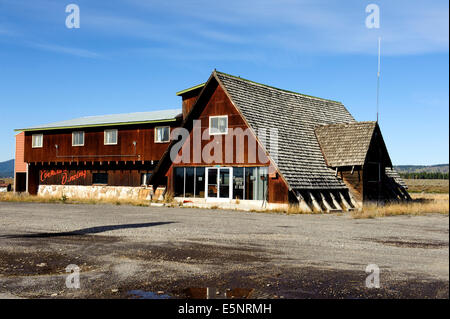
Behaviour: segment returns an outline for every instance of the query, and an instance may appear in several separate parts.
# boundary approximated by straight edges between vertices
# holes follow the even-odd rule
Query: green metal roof
[[[183,94],[197,89],[200,88],[204,87],[206,83],[202,83],[202,84],[197,85],[181,91],[177,92],[176,95],[179,96]]]
[[[16,129],[15,131],[37,131],[48,130],[65,129],[78,128],[99,127],[110,126],[129,125],[151,123],[168,122],[175,121],[177,116],[181,116],[181,109],[168,109],[170,110],[165,110],[146,112],[142,112],[122,114],[117,114],[97,116],[91,116],[62,121],[20,129]]]

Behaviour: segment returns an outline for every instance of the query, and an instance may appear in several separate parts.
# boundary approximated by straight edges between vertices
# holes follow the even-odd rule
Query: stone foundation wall
[[[218,208],[223,209],[251,211],[255,210],[257,211],[278,210],[276,209],[286,210],[289,208],[289,204],[281,203],[269,203],[258,200],[242,200],[236,201],[235,199],[224,201],[217,201],[211,200],[209,201],[204,198],[190,198],[176,197],[173,199],[184,207],[212,208]]]
[[[60,185],[39,185],[38,194],[40,196],[62,197],[64,195],[70,198],[95,199],[139,199],[150,200],[153,192],[151,188],[139,187],[111,186],[90,186]]]

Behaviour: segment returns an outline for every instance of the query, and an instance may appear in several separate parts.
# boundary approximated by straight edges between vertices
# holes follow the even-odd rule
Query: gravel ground
[[[200,298],[206,296],[206,286],[219,298],[228,292],[228,297],[271,298],[449,298],[449,217],[442,215],[416,216],[402,216],[374,219],[352,219],[347,215],[290,215],[184,208],[18,203],[0,203],[0,298]],[[66,289],[66,266],[70,264],[76,264],[81,268],[80,289]],[[367,264],[376,264],[380,269],[380,289],[365,288],[366,274]]]

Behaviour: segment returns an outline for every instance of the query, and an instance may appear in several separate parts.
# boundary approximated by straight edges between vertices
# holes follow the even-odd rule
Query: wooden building
[[[170,155],[180,140],[173,140],[155,170],[150,183],[157,186],[161,181],[168,181],[168,191],[184,201],[202,203],[238,202],[241,206],[251,202],[267,208],[296,203],[306,210],[318,210],[329,211],[359,208],[364,202],[377,201],[405,200],[409,198],[405,185],[394,171],[378,125],[374,122],[356,122],[342,103],[292,92],[272,87],[223,73],[214,71],[206,83],[178,93],[183,99],[183,127],[189,131],[188,146],[179,147],[177,159]],[[239,154],[236,146],[232,154],[222,149],[221,156],[207,161],[203,157],[198,161],[193,160],[194,155],[202,151],[215,140],[217,134],[209,134],[213,118],[222,118],[228,129],[241,129],[251,133],[245,135],[243,154]],[[256,140],[257,153],[265,153],[266,159],[249,160],[251,140]],[[195,148],[194,134],[196,120],[201,134],[206,136]],[[276,132],[276,139],[266,136],[263,140],[258,133],[262,129],[268,132]],[[189,153],[190,163],[179,162],[184,152]],[[228,137],[234,140],[234,146],[240,145],[236,137]],[[224,130],[221,134],[227,139],[228,131]],[[237,161],[238,156],[245,160]]]
[[[92,192],[92,188],[85,190],[82,186],[100,186],[106,192],[105,187],[148,187],[148,183],[151,173],[169,144],[171,129],[180,125],[181,119],[181,109],[87,117],[22,129],[21,139],[17,139],[17,149],[24,149],[23,155],[16,151],[16,157],[23,156],[23,160],[27,165],[26,191],[32,194],[42,193],[45,185],[60,186],[52,188],[54,193],[63,193],[62,186],[66,187],[65,191],[74,194],[74,189],[68,186],[77,186],[75,194],[83,196],[83,192]]]
[[[216,71],[213,71],[207,82],[176,93],[182,100],[182,109],[83,118],[22,129],[23,151],[23,161],[27,166],[27,191],[32,194],[44,194],[51,191],[66,192],[72,189],[93,192],[101,198],[106,191],[112,196],[129,196],[122,188],[143,189],[160,187],[177,200],[198,205],[250,208],[273,208],[290,205],[299,205],[306,210],[338,211],[359,208],[365,203],[375,201],[409,200],[406,187],[394,170],[378,124],[374,122],[357,122],[342,103],[279,89]]]

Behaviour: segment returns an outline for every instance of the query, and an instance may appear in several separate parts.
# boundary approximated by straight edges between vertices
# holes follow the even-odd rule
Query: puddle
[[[246,299],[250,298],[254,291],[254,289],[244,288],[240,288],[228,289],[225,291],[220,291],[214,288],[203,288],[191,287],[184,290],[186,298],[193,299]]]
[[[168,299],[172,297],[166,294],[160,294],[153,292],[146,291],[140,290],[132,290],[127,293],[130,295],[135,299]]]

